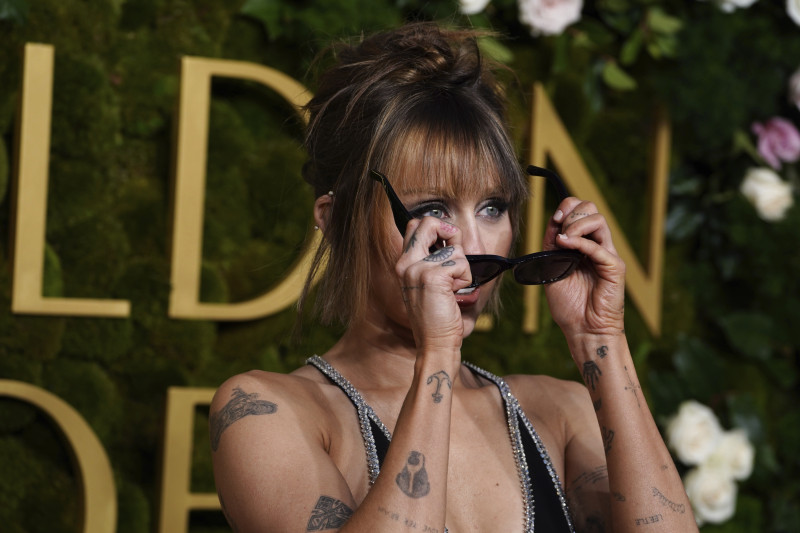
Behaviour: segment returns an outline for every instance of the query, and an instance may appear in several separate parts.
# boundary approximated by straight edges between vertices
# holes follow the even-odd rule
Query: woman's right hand
[[[421,353],[428,350],[460,350],[464,332],[461,312],[455,297],[456,291],[468,287],[471,282],[470,268],[461,245],[461,233],[457,227],[434,217],[424,217],[423,219],[410,221],[407,227],[402,252],[395,267],[416,345]],[[431,247],[437,248],[431,253]]]

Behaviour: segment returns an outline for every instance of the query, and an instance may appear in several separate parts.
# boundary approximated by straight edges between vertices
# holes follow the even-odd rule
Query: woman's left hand
[[[553,318],[567,336],[585,334],[610,334],[619,335],[623,332],[625,264],[619,256],[612,242],[611,233],[606,220],[593,203],[570,197],[562,201],[553,217],[549,220],[544,239],[544,250],[567,249],[578,250],[587,255],[573,274],[563,280],[546,285],[545,290]]]

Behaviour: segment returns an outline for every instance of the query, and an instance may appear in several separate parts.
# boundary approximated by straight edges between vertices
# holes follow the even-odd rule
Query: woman
[[[288,375],[254,371],[231,378],[220,387],[211,406],[211,434],[216,485],[229,523],[239,533],[337,530],[342,532],[473,531],[691,531],[697,529],[682,484],[642,395],[623,332],[623,263],[615,250],[606,221],[592,203],[565,197],[549,222],[544,239],[546,250],[574,250],[561,255],[585,256],[573,273],[545,287],[553,317],[562,330],[587,386],[543,376],[509,376],[505,380],[461,363],[460,347],[483,310],[495,300],[497,277],[475,288],[472,281],[481,274],[476,255],[508,256],[513,244],[520,206],[526,195],[525,181],[505,129],[503,95],[485,60],[481,59],[473,32],[443,30],[432,24],[412,24],[337,50],[337,61],[321,78],[318,92],[308,106],[310,118],[306,144],[310,159],[303,173],[316,192],[314,218],[325,239],[315,265],[328,261],[316,298],[322,320],[344,322],[347,332],[329,351]],[[390,181],[398,193],[393,205],[386,199]]]

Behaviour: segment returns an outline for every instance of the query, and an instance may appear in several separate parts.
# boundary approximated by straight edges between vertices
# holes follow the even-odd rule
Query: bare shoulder
[[[321,383],[313,379],[313,374],[300,371],[290,374],[286,374],[256,370],[252,370],[229,378],[216,390],[210,409],[210,434],[212,450],[216,451],[229,427],[245,418],[247,426],[278,425],[290,424],[300,429],[307,425],[315,426],[321,415],[320,411],[327,404]],[[320,429],[314,427],[308,429]]]
[[[584,385],[575,381],[560,379],[545,375],[511,375],[505,378],[524,408],[530,403],[546,406],[550,409],[563,410],[591,407],[591,399]]]

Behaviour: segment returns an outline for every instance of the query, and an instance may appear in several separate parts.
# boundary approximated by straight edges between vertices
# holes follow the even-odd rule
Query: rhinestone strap
[[[569,530],[574,533],[574,529],[561,482],[541,439],[515,397],[504,379],[474,365],[468,362],[463,362],[466,366],[494,383],[498,388],[505,403],[509,430],[524,496],[524,531],[531,533],[534,531],[535,505],[530,480],[529,470],[522,443],[522,437],[517,420],[521,420],[535,443],[536,448],[551,478],[561,505]]]

